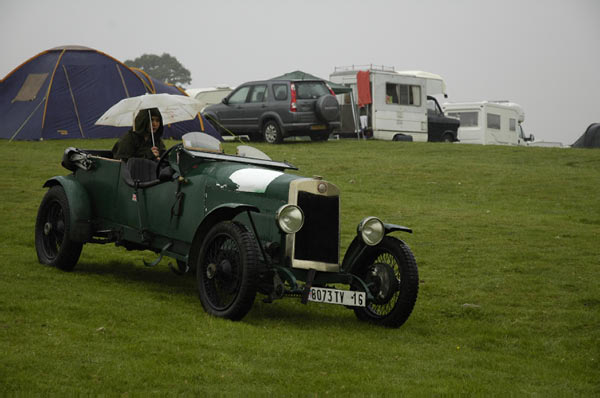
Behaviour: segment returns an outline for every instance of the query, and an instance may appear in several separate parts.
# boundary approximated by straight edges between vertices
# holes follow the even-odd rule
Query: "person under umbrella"
[[[135,119],[134,127],[121,137],[117,143],[112,147],[113,157],[116,159],[126,160],[130,158],[144,158],[152,160],[158,160],[166,148],[162,140],[163,126],[162,115],[156,107],[149,109],[143,109],[139,111]]]

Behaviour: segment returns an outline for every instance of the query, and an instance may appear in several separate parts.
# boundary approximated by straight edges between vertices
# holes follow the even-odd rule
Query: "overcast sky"
[[[534,133],[538,141],[557,141],[571,145],[591,123],[600,121],[600,0],[451,0],[382,1],[330,0],[214,0],[78,1],[56,0],[0,0],[0,35],[1,39],[0,78],[28,59],[47,49],[68,44],[88,46],[104,52],[122,61],[135,58],[145,53],[160,54],[165,52],[177,58],[192,74],[192,87],[208,87],[220,84],[237,85],[247,81],[269,78],[299,69],[327,79],[336,66],[371,64],[393,66],[398,70],[422,70],[439,74],[445,78],[450,101],[510,100],[520,104],[525,110],[524,130]]]

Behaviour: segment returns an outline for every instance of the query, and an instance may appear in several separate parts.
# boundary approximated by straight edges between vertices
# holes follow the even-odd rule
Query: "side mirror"
[[[221,102],[226,105],[229,103],[227,102],[229,102],[227,97],[223,98]]]

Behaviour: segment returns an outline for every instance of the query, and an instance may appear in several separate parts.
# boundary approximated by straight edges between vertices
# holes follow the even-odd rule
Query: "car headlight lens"
[[[365,243],[370,246],[375,246],[381,242],[385,234],[385,229],[382,221],[375,217],[369,217],[364,219],[359,223],[358,228],[358,232],[362,238]]]
[[[280,229],[286,233],[290,234],[298,232],[302,228],[304,220],[304,215],[302,211],[297,205],[288,204],[281,207],[277,212],[276,220]]]

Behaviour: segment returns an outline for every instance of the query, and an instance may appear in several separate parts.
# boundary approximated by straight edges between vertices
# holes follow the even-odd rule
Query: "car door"
[[[234,91],[230,96],[225,99],[223,104],[217,112],[217,117],[223,126],[233,131],[244,131],[244,106],[248,97],[248,95],[252,87],[250,84],[246,86],[243,86]]]
[[[259,121],[267,106],[268,97],[267,84],[260,84],[258,85],[254,85],[250,91],[247,101],[242,107],[244,123],[248,131],[256,132],[260,130]]]

